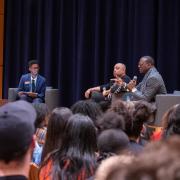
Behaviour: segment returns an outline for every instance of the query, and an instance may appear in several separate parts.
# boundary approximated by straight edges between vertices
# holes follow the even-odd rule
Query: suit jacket
[[[37,97],[42,99],[44,102],[45,97],[46,83],[46,79],[40,75],[37,75],[37,79],[36,84],[35,93],[37,93]],[[28,74],[22,75],[21,79],[20,80],[18,88],[18,92],[22,91],[25,92],[30,92],[31,90],[31,75],[29,72]]]
[[[142,81],[136,86],[137,89],[138,90],[133,93],[133,100],[145,100],[150,102],[155,100],[155,96],[158,94],[165,94],[167,93],[165,85],[161,75],[159,73],[155,67],[152,67],[145,75]]]

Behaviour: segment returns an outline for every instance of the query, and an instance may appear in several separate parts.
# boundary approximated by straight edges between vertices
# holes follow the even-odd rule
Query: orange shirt
[[[49,160],[49,161],[46,165],[41,168],[39,175],[39,180],[53,180],[52,173],[53,164],[52,160]],[[93,176],[95,172],[95,167],[94,167],[90,165],[89,164],[90,170],[90,171],[87,175],[87,171],[86,167],[82,167],[80,171],[78,172],[80,173],[78,173],[73,176],[75,178],[73,179],[80,180],[84,180],[88,178],[89,177]],[[71,161],[70,163],[70,160],[65,160],[65,163],[63,167],[63,170],[66,171],[70,165]]]
[[[41,168],[39,175],[39,180],[52,180],[53,178],[51,176],[52,171],[51,173],[52,169],[52,160],[49,160],[49,161],[46,165]]]

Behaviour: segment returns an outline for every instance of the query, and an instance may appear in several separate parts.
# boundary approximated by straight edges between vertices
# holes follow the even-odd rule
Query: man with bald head
[[[121,63],[118,63],[114,65],[114,68],[113,73],[114,79],[110,79],[113,81],[121,84],[123,82],[128,83],[130,82],[130,78],[126,75],[126,67],[125,65]],[[109,83],[99,86],[91,88],[90,87],[87,91],[86,89],[85,96],[87,98],[89,98],[91,93],[94,91],[102,92],[104,96],[108,95],[106,94],[107,90],[109,90],[112,85],[113,84],[109,82]]]
[[[139,72],[143,74],[145,74],[143,79],[136,87],[136,81],[130,81],[130,82],[127,86],[130,91],[132,91],[134,88],[134,92],[132,94],[132,100],[145,100],[149,102],[155,101],[155,96],[158,94],[165,94],[167,93],[165,85],[163,80],[162,77],[154,66],[154,60],[152,57],[148,56],[145,56],[141,57],[138,64]]]

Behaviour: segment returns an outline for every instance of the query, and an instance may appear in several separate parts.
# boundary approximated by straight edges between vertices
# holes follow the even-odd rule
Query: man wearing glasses
[[[40,75],[38,74],[39,70],[39,64],[36,60],[32,60],[28,62],[29,67],[29,71],[30,73],[23,75],[22,76],[19,83],[18,90],[18,95],[19,99],[27,101],[33,103],[43,103],[45,100],[46,81],[46,79]]]
[[[148,56],[144,56],[140,58],[138,66],[139,70],[140,73],[144,74],[144,77],[142,81],[136,86],[136,81],[132,80],[131,80],[127,86],[128,89],[134,93],[130,94],[134,97],[130,98],[133,100],[144,100],[150,102],[156,101],[155,100],[155,96],[158,94],[165,94],[167,93],[165,85],[161,75],[160,74],[157,70],[154,65],[154,60],[152,57]]]

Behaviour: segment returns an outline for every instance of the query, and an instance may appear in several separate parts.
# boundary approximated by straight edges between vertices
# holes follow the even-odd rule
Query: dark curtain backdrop
[[[33,59],[39,60],[41,68],[40,73],[47,78],[47,85],[60,89],[61,95],[60,101],[62,106],[69,106],[77,100],[84,98],[84,92],[87,88],[108,82],[112,75],[113,65],[117,62],[125,63],[127,67],[127,74],[131,77],[138,74],[138,81],[142,78],[138,73],[137,64],[141,56],[146,55],[152,55],[155,59],[157,67],[163,77],[169,93],[176,89],[180,89],[180,78],[179,74],[180,66],[179,56],[180,52],[180,0],[5,0],[5,28],[4,51],[4,84],[3,88],[4,96],[6,99],[9,87],[17,87],[21,74],[26,73],[28,60]]]

